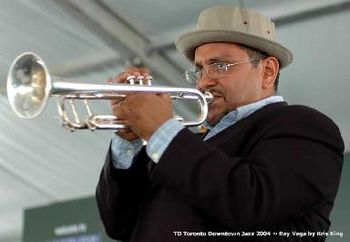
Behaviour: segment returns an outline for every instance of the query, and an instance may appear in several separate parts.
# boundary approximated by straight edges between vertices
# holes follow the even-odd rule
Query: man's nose
[[[207,90],[208,88],[213,86],[216,85],[216,81],[212,78],[205,72],[204,72],[201,78],[197,81],[196,86],[197,89],[203,91]]]

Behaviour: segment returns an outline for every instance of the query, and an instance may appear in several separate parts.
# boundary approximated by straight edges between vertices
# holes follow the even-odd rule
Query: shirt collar
[[[207,135],[204,140],[206,140],[213,136],[242,119],[248,116],[259,109],[269,104],[277,102],[280,102],[285,101],[284,100],[282,96],[272,96],[265,98],[255,102],[245,105],[241,106],[225,115],[214,127],[207,126],[210,130],[210,131]]]

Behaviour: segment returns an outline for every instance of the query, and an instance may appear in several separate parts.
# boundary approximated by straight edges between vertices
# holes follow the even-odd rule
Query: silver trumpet
[[[18,56],[13,62],[10,68],[7,79],[7,96],[12,109],[20,118],[30,119],[39,115],[45,107],[49,97],[54,96],[58,97],[57,101],[58,112],[62,121],[62,125],[72,131],[76,129],[88,129],[92,130],[99,129],[110,129],[119,130],[128,128],[121,120],[112,115],[97,115],[93,114],[87,100],[125,98],[126,93],[135,92],[164,93],[170,93],[172,100],[191,100],[195,101],[199,104],[200,110],[196,120],[190,120],[186,121],[180,117],[176,117],[186,126],[197,126],[201,124],[205,121],[208,111],[208,104],[213,98],[209,92],[204,94],[195,89],[189,88],[179,88],[160,86],[117,84],[110,85],[64,82],[64,79],[50,77],[48,69],[42,59],[34,53],[27,52]],[[74,105],[73,100],[76,99],[83,100],[87,113],[87,118],[81,121]],[[70,104],[74,119],[72,121],[67,112],[65,105],[66,101]]]

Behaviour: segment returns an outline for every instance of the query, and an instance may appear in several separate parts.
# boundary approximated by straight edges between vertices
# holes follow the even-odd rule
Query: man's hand
[[[137,93],[128,93],[125,99],[116,99],[111,101],[113,113],[121,122],[129,126],[131,130],[120,130],[116,132],[117,135],[126,140],[131,141],[141,138],[147,141],[157,129],[165,122],[173,117],[171,99],[169,94],[135,92]],[[145,78],[150,75],[150,70],[143,68],[130,67],[120,74],[114,79],[109,79],[108,83],[127,83],[127,78],[132,75],[137,77],[142,76]]]
[[[150,75],[150,71],[148,69],[144,68],[129,67],[123,72],[118,75],[113,79],[114,78],[110,78],[106,81],[111,84],[116,83],[128,83],[127,78],[130,76],[142,76],[146,77]],[[140,137],[131,130],[117,130],[116,133],[117,135],[126,140],[131,141],[138,139]],[[119,99],[113,99],[115,100],[111,100],[111,103],[113,114],[114,115],[118,117],[119,120],[121,118],[118,115],[117,110],[121,101],[123,100]],[[126,121],[121,119],[120,123],[126,123]]]
[[[149,140],[149,139],[158,128],[165,122],[173,117],[172,112],[172,108],[171,99],[169,94],[143,93],[138,92],[128,95],[125,100],[118,103],[118,107],[116,111],[117,116],[122,118],[128,126],[130,126],[133,132],[139,137],[145,140]]]

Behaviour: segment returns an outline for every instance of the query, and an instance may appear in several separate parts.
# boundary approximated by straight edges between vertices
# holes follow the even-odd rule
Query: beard
[[[225,101],[223,97],[215,97],[213,101],[209,106],[208,109],[208,113],[206,121],[212,128],[214,126],[228,113],[225,106]]]

